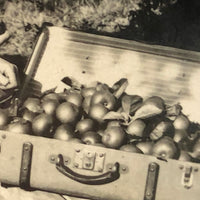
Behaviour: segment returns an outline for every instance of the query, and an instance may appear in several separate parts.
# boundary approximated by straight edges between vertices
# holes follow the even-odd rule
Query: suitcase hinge
[[[157,185],[157,181],[159,172],[159,165],[157,163],[153,162],[149,164],[147,178],[145,191],[144,200],[154,200],[155,198],[156,189]]]
[[[27,142],[23,144],[22,155],[21,166],[20,173],[19,186],[24,189],[28,189],[30,186],[30,173],[31,169],[32,153],[33,145],[31,143]]]

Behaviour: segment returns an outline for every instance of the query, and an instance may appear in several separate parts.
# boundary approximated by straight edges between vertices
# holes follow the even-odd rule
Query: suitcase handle
[[[119,165],[120,166],[118,162],[115,163],[112,168],[111,171],[106,172],[103,174],[96,176],[91,176],[79,174],[75,172],[68,167],[64,165],[64,160],[62,155],[60,153],[58,156],[58,161],[56,164],[56,169],[63,174],[69,178],[81,183],[91,185],[100,185],[112,182],[116,180],[120,177],[119,169]]]

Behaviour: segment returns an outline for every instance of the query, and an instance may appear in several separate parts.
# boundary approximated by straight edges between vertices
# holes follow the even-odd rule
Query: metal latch
[[[153,162],[151,164],[150,162],[148,169],[148,173],[146,182],[146,186],[145,191],[144,200],[155,200],[155,196],[156,192],[157,182],[159,171],[159,165],[157,163]]]
[[[75,152],[74,161],[73,166],[77,168],[89,170],[101,172],[103,171],[104,167],[105,153],[103,152],[97,152],[91,151],[84,149],[76,149]]]
[[[186,189],[190,189],[191,188],[193,184],[194,172],[196,172],[199,170],[196,168],[191,167],[193,166],[181,166],[180,169],[183,170],[181,181],[181,183]]]
[[[85,152],[83,156],[82,165],[82,166],[84,169],[93,170],[94,169],[95,161],[96,156],[94,152]]]

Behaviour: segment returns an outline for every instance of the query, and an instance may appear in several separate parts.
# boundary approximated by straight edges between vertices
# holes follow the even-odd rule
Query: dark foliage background
[[[63,26],[75,30],[116,37],[139,41],[151,44],[155,44],[196,51],[200,51],[200,1],[198,0],[6,0],[0,0],[0,33],[2,33],[7,29],[12,36],[0,46],[0,56],[13,55],[30,56],[35,39],[41,30],[43,24],[46,23],[57,26]]]

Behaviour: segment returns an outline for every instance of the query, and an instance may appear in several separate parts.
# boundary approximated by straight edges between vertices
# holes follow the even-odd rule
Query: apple
[[[137,149],[138,147],[144,154],[148,155],[152,155],[152,151],[154,143],[151,141],[143,141],[136,144]]]
[[[117,149],[121,147],[124,143],[126,138],[126,134],[124,130],[119,126],[111,126],[113,127],[108,127],[104,132],[103,136],[102,137],[102,142],[106,147],[111,148]]]
[[[192,158],[190,154],[186,151],[181,150],[180,152],[180,156],[179,156],[178,160],[182,161],[186,161],[191,162],[192,160]]]
[[[36,98],[32,98],[31,97],[27,98],[23,104],[24,105],[22,106],[30,111],[34,112],[35,113],[41,113],[43,111],[41,105],[40,99]]]
[[[188,137],[188,132],[187,134],[186,130],[180,130],[176,129],[174,135],[173,139],[174,139],[175,142],[180,143],[178,142],[182,141]]]
[[[69,141],[70,139],[74,137],[74,131],[72,127],[73,126],[71,126],[67,124],[64,124],[60,125],[60,126],[56,128],[55,133],[53,137],[53,138],[65,141]]]
[[[99,103],[103,105],[109,110],[113,110],[115,106],[116,100],[113,94],[108,91],[100,90],[101,91],[96,91],[92,97],[91,101],[91,105],[99,104]]]
[[[84,119],[80,120],[76,125],[76,129],[75,127],[76,131],[77,131],[81,134],[85,132],[94,130],[95,128],[95,124],[93,120],[91,119]]]
[[[164,137],[157,141],[154,145],[152,151],[152,155],[153,155],[159,158],[166,159],[172,158],[176,158],[178,154],[178,149],[175,143],[171,137],[165,136]]]
[[[80,113],[79,112],[79,108],[75,105],[69,102],[64,102],[62,103],[57,107],[56,112],[56,116],[58,120],[62,123],[74,123],[77,119],[78,118]]]
[[[101,140],[101,136],[95,132],[93,131],[87,131],[89,132],[84,132],[81,137],[81,139],[84,143],[89,145],[93,145],[100,142]]]
[[[69,102],[79,107],[82,105],[83,98],[82,95],[76,92],[70,92],[68,96],[66,98],[67,102]]]
[[[104,106],[102,104],[98,103],[98,104],[91,105],[89,111],[88,116],[89,114],[89,117],[96,121],[100,123],[103,123],[104,122],[103,118],[108,111],[108,109]]]
[[[49,115],[53,115],[51,116],[55,115],[56,109],[57,108],[59,104],[57,100],[49,99],[47,99],[42,102],[42,107],[45,113]]]
[[[96,88],[94,87],[85,87],[87,88],[83,88],[81,91],[82,96],[85,98],[89,96],[91,96],[96,92]]]
[[[36,117],[37,113],[35,113],[27,109],[24,109],[22,113],[22,118],[26,120],[27,121],[32,122],[35,117]]]
[[[175,129],[182,130],[187,130],[189,128],[190,122],[187,116],[186,116],[182,114],[181,114],[177,116],[173,123],[175,128]]]
[[[12,123],[8,124],[8,126],[6,130],[14,133],[21,134],[30,134],[28,135],[32,134],[30,123],[22,119],[17,120],[19,121],[10,122]]]
[[[33,134],[37,136],[48,136],[50,135],[50,131],[52,127],[53,121],[52,117],[51,116],[44,113],[42,113],[35,117],[32,123],[32,126]]]

